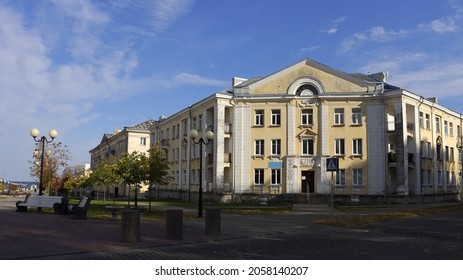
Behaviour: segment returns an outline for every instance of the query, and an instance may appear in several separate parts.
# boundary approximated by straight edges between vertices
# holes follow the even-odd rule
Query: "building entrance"
[[[301,192],[304,193],[308,193],[306,192],[313,193],[315,192],[315,185],[314,187],[315,181],[315,175],[314,171],[301,171]]]

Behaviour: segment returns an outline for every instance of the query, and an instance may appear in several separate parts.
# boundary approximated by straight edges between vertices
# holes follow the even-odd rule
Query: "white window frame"
[[[254,115],[254,125],[257,126],[264,126],[265,122],[264,121],[265,115],[265,111],[262,109],[257,109],[259,110],[255,110]]]
[[[314,154],[315,147],[314,146],[314,139],[312,138],[302,138],[301,141],[301,154],[304,156],[313,156]]]
[[[277,186],[281,185],[281,169],[271,169],[271,185],[273,186]]]
[[[271,155],[274,156],[280,156],[281,154],[281,139],[274,139],[272,140],[271,141]]]
[[[352,172],[352,182],[353,186],[363,186],[363,169],[353,169]]]
[[[345,186],[346,184],[345,177],[346,179],[346,170],[344,169],[337,169],[339,170],[335,172],[335,180],[334,184],[337,186]]]
[[[362,123],[362,109],[360,108],[352,108],[352,124],[355,125],[361,125]]]
[[[271,125],[274,126],[280,126],[281,124],[281,110],[279,109],[272,109],[271,112]]]
[[[313,125],[313,109],[302,109],[301,112],[301,125],[306,125],[308,126]]]
[[[337,138],[339,139],[335,139],[335,149],[334,154],[337,155],[345,155],[345,139],[343,138]]]
[[[254,155],[257,156],[264,156],[265,154],[265,143],[263,139],[256,139],[254,142]]]
[[[352,155],[356,156],[360,156],[363,155],[363,142],[361,138],[357,138],[352,140]]]
[[[337,125],[344,125],[344,108],[335,108],[334,111],[334,124]]]
[[[265,172],[263,168],[257,168],[255,169],[254,170],[254,185],[260,185],[260,186],[264,185],[265,179],[264,174],[265,176]]]

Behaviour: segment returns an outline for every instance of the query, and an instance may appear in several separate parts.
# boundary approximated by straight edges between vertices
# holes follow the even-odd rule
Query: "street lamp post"
[[[203,155],[202,148],[203,144],[208,145],[214,137],[214,133],[211,131],[207,131],[205,134],[205,138],[202,137],[197,140],[196,139],[198,138],[199,134],[197,130],[193,129],[189,132],[190,139],[191,138],[194,144],[200,144],[200,156],[199,187],[198,209],[198,217],[202,217],[202,191],[203,193],[202,187],[203,181],[202,177]]]
[[[54,140],[58,134],[56,130],[53,129],[49,131],[49,135],[51,138],[51,140],[49,140],[44,136],[37,138],[38,137],[40,132],[37,128],[34,128],[30,130],[30,134],[36,142],[41,142],[42,146],[41,158],[40,167],[40,171],[39,192],[40,197],[43,193],[43,173],[45,145],[45,142],[50,143]]]

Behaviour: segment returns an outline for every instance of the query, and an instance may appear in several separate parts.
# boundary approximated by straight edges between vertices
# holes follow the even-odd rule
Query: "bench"
[[[28,207],[32,207],[45,208],[53,208],[54,203],[61,203],[62,199],[62,196],[48,196],[32,195],[28,194],[25,199],[24,201],[18,201],[16,202],[17,212],[27,212]]]
[[[89,197],[83,196],[85,197],[82,197],[78,204],[69,204],[68,207],[68,211],[69,213],[73,219],[85,219],[87,218],[87,214],[91,199]]]

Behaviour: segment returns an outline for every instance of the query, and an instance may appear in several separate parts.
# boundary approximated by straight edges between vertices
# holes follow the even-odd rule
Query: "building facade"
[[[97,168],[100,163],[107,161],[116,160],[122,157],[123,154],[127,153],[131,153],[135,151],[145,153],[147,153],[150,148],[150,128],[156,124],[156,121],[152,120],[148,120],[139,124],[123,128],[122,130],[116,130],[111,134],[108,133],[103,135],[102,139],[96,147],[90,150],[91,159],[90,168],[93,169]],[[128,188],[121,186],[114,189],[115,190],[110,190],[116,197],[121,196],[129,196]],[[141,192],[146,191],[147,186],[143,186]]]
[[[459,194],[461,183],[461,115],[438,104],[436,99],[428,99],[387,83],[385,73],[366,75],[345,73],[309,59],[306,59],[265,77],[249,79],[233,78],[232,88],[212,95],[154,124],[150,129],[151,143],[158,142],[167,155],[173,180],[168,186],[157,186],[162,195],[180,198],[197,194],[199,183],[209,199],[238,201],[264,194],[275,198],[285,196],[305,197],[326,196],[334,193],[337,197],[345,199],[382,201],[394,199],[416,201],[454,199]],[[189,136],[190,129],[197,129],[202,136],[211,129],[215,136],[208,145],[203,145],[203,155],[199,154],[200,144],[195,144]],[[327,171],[327,158],[338,158],[338,170],[334,172]]]

